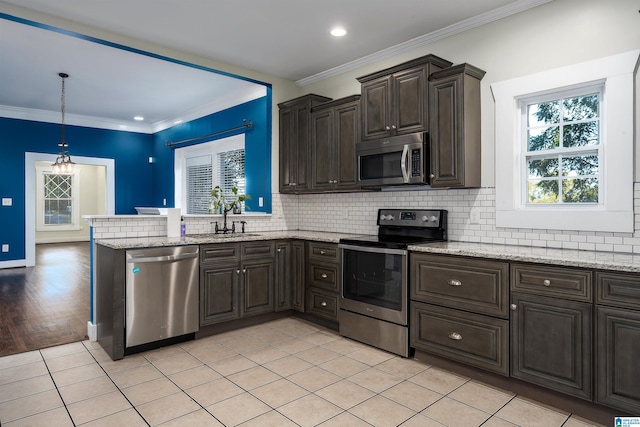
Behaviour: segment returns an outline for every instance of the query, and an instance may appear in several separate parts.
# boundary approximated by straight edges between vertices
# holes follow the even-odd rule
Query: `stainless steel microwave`
[[[366,141],[356,144],[356,150],[359,182],[363,187],[372,186],[380,186],[410,184],[429,184],[429,165],[427,133],[415,133],[404,135],[396,136],[373,141]]]

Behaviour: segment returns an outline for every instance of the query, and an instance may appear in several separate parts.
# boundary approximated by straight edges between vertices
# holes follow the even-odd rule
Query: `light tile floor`
[[[558,411],[455,374],[408,359],[404,359],[341,337],[334,332],[294,318],[285,318],[260,325],[125,357],[119,361],[112,361],[97,343],[86,341],[0,358],[0,424],[5,427],[30,426],[238,426],[402,426],[406,427],[465,426],[504,427],[512,426],[579,427],[595,425],[562,411]]]

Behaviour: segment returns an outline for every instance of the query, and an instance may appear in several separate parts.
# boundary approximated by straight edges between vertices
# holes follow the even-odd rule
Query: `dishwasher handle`
[[[127,259],[127,263],[140,263],[163,262],[176,261],[186,259],[192,259],[198,257],[198,253],[188,253],[186,254],[170,255],[162,256],[144,257],[146,256],[136,257],[132,257],[129,259]]]

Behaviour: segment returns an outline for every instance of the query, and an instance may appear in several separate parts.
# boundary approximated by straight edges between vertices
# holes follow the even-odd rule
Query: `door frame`
[[[25,152],[25,261],[27,267],[35,265],[35,212],[36,206],[35,186],[36,178],[35,165],[37,161],[55,162],[57,155],[51,154],[29,152]],[[79,164],[102,166],[106,166],[106,215],[115,215],[115,160],[111,159],[90,157],[74,156],[74,161]]]

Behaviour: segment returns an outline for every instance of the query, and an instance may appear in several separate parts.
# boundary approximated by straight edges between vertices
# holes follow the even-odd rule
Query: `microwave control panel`
[[[422,169],[421,164],[421,150],[419,149],[412,149],[411,152],[411,176],[414,177],[420,177]]]

